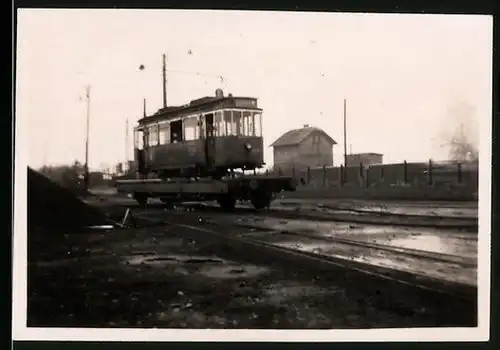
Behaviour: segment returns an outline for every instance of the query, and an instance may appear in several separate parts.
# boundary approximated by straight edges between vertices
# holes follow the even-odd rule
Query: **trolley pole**
[[[167,55],[163,54],[162,59],[163,59],[162,66],[162,70],[163,76],[162,80],[163,90],[163,108],[166,108],[167,106],[167,89],[166,66],[166,56]]]
[[[86,134],[85,151],[84,180],[84,189],[87,193],[89,186],[89,166],[88,162],[89,154],[89,136],[90,114],[90,94],[91,88],[89,84],[85,87],[86,109]]]

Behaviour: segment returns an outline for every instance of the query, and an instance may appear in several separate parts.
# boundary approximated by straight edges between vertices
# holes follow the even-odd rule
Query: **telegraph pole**
[[[162,57],[163,59],[162,70],[163,76],[162,80],[163,90],[163,108],[166,108],[167,106],[167,93],[166,88],[167,90],[166,67],[166,56],[164,53]]]
[[[343,119],[344,127],[344,167],[347,167],[347,136],[346,117],[346,99],[344,99]]]
[[[126,118],[126,124],[125,129],[126,127],[125,134],[125,166],[128,167],[128,155],[129,137],[129,125],[128,118]]]
[[[88,192],[89,184],[89,166],[88,162],[89,152],[89,136],[90,114],[90,94],[91,88],[88,84],[85,88],[86,110],[86,131],[85,154],[85,164],[84,169],[85,173],[84,178],[84,190]]]

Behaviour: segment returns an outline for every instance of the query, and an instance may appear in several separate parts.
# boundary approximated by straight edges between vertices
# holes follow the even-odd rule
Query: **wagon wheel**
[[[146,195],[140,194],[135,194],[134,197],[137,202],[138,202],[139,206],[144,207],[146,207],[147,206],[148,198]]]
[[[223,196],[218,199],[218,202],[223,211],[229,212],[234,210],[236,204],[236,200],[233,196],[227,195],[228,196]]]
[[[263,191],[257,191],[259,192],[254,192],[251,197],[251,202],[255,209],[260,210],[265,208],[269,206],[272,198],[271,194],[268,193]]]
[[[174,202],[168,198],[162,197],[161,196],[160,200],[165,206],[166,208],[170,210],[174,209]]]

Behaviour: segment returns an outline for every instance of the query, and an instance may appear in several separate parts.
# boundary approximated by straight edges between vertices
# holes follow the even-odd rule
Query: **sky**
[[[322,129],[338,142],[334,147],[334,164],[340,165],[343,153],[343,99],[347,106],[347,146],[353,152],[377,152],[383,154],[385,163],[447,159],[447,142],[461,123],[473,143],[479,144],[479,123],[492,117],[492,17],[473,15],[423,15],[221,11],[127,10],[83,10],[21,9],[18,13],[16,90],[16,118],[25,121],[22,132],[28,141],[28,164],[36,168],[44,164],[66,164],[84,160],[86,103],[82,100],[86,84],[91,86],[90,117],[89,166],[96,169],[132,158],[132,128],[142,115],[142,100],[146,97],[148,113],[155,113],[162,105],[162,54],[167,54],[167,104],[179,105],[204,96],[212,96],[218,87],[233,95],[256,97],[262,110],[266,164],[272,164],[272,149],[268,146],[286,131],[308,124]],[[129,145],[125,144],[127,119],[129,127]]]

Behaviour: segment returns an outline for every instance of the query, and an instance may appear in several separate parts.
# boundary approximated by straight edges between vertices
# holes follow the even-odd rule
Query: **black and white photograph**
[[[16,30],[14,231],[13,242],[13,340],[144,341],[488,341],[490,317],[492,50],[493,17],[482,15],[394,14],[219,10],[79,9],[32,9],[18,9]]]

